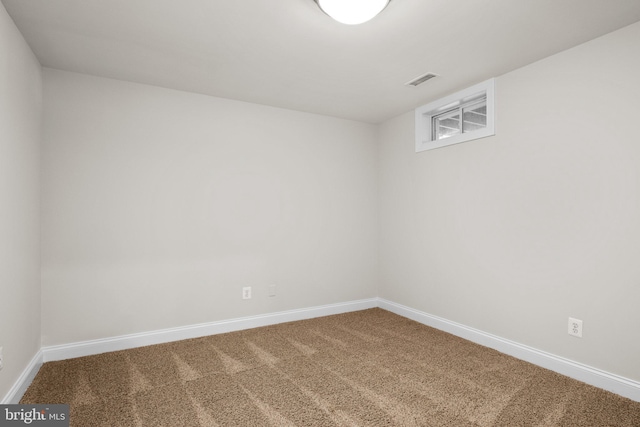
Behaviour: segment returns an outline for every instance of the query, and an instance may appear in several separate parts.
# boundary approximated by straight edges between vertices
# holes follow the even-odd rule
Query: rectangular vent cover
[[[437,75],[432,73],[427,73],[412,80],[406,83],[405,85],[410,86],[417,86],[433,78],[437,77]]]

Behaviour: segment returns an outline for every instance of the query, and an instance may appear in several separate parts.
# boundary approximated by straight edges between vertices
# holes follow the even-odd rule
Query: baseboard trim
[[[583,382],[612,392],[640,403],[640,382],[616,375],[512,341],[436,316],[381,298],[372,298],[347,302],[285,311],[154,331],[61,345],[44,347],[37,353],[2,401],[2,404],[18,403],[44,362],[68,359],[133,348],[271,325],[379,307],[399,315],[460,337]]]
[[[18,379],[1,402],[3,404],[17,404],[20,400],[35,377],[43,363],[43,355],[42,350],[39,350],[29,363]]]
[[[283,323],[373,308],[378,306],[378,298],[367,299],[285,311],[186,326],[88,341],[52,346],[43,347],[42,350],[44,362],[54,361],[86,356],[109,352],[206,336]]]
[[[635,401],[640,402],[640,382],[629,379],[613,374],[564,358],[512,341],[436,316],[399,304],[380,298],[377,305],[381,308],[426,325],[449,333],[542,367],[566,376],[617,394]]]

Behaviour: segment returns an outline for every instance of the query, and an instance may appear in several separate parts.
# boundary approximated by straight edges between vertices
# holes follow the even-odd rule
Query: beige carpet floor
[[[78,427],[105,426],[159,427],[262,426],[529,426],[640,426],[640,404],[568,378],[379,309],[362,311],[201,338],[44,364],[23,398],[22,403],[69,403],[71,407],[71,425]]]

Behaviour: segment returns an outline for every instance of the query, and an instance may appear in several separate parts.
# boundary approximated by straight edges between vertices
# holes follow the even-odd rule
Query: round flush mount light
[[[390,0],[313,0],[319,5],[320,9],[335,20],[344,24],[353,25],[361,24],[370,20],[380,13],[389,4]]]

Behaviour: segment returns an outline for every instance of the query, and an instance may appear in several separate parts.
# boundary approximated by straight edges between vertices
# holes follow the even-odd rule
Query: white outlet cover
[[[575,336],[581,338],[582,338],[582,334],[583,324],[582,320],[577,319],[573,318],[569,318],[568,321],[568,331],[569,335]]]

